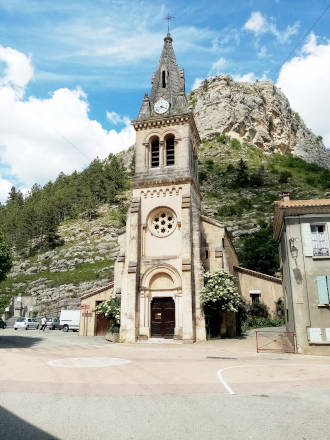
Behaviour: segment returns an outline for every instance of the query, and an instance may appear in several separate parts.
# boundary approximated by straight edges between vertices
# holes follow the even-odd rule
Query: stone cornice
[[[136,131],[154,127],[159,127],[171,125],[182,125],[186,123],[189,123],[196,138],[199,146],[201,140],[197,128],[194,117],[192,113],[189,113],[181,115],[173,115],[166,117],[154,119],[143,120],[139,121],[137,120],[133,120],[132,123]]]
[[[147,188],[151,187],[164,186],[174,185],[185,184],[189,183],[192,184],[196,191],[200,198],[201,196],[200,190],[199,188],[195,181],[192,177],[176,178],[167,178],[165,177],[160,180],[144,180],[140,182],[135,182],[131,184],[131,188],[134,189]]]

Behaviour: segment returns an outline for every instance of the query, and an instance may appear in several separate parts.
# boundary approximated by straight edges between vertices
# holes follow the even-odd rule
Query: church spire
[[[174,50],[172,44],[173,40],[171,34],[168,32],[164,39],[164,44],[158,65],[157,71],[152,76],[152,86],[150,96],[145,95],[137,120],[145,120],[151,118],[170,115],[184,114],[189,112],[187,100],[185,94],[185,85],[184,70],[177,65]]]

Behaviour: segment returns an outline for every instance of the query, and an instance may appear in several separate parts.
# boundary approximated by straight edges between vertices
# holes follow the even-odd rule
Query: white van
[[[74,331],[78,331],[79,330],[80,320],[80,310],[61,310],[60,317],[60,327],[64,332],[68,332],[70,330]]]

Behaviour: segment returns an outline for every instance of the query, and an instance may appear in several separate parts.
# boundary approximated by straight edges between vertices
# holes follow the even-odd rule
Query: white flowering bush
[[[102,315],[106,318],[108,319],[112,319],[117,323],[115,324],[120,324],[120,297],[113,297],[108,300],[101,303],[95,308],[96,314]]]
[[[219,271],[214,273],[206,272],[204,273],[205,285],[201,292],[201,301],[203,305],[208,307],[217,308],[223,311],[238,312],[241,303],[241,299],[235,277],[224,271]]]

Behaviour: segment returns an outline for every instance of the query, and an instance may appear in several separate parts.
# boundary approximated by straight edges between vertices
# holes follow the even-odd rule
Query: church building
[[[127,219],[126,232],[119,236],[120,250],[115,267],[114,292],[121,295],[121,320],[120,341],[132,343],[154,337],[179,339],[188,342],[202,341],[206,339],[205,319],[200,299],[204,269],[212,272],[223,269],[233,274],[233,267],[238,265],[237,257],[224,226],[220,223],[201,215],[201,198],[198,177],[198,165],[197,152],[200,141],[193,114],[186,99],[184,70],[177,66],[170,33],[164,39],[164,44],[157,70],[152,76],[150,95],[145,94],[137,119],[132,122],[136,132],[136,158],[132,200]]]

